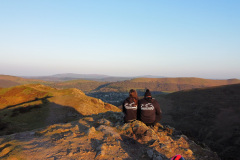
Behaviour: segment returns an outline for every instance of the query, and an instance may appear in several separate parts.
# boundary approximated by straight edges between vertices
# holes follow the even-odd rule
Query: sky
[[[90,74],[102,74],[114,76],[128,76],[153,75],[171,77],[194,77],[214,79],[219,79],[240,78],[240,0],[194,0],[33,0],[0,0],[0,74],[20,76],[41,76],[65,73]]]

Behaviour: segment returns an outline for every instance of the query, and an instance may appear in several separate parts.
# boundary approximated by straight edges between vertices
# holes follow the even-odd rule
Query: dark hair
[[[147,89],[144,95],[145,98],[150,97],[152,97],[151,93],[149,89]]]
[[[129,95],[130,99],[132,99],[134,101],[137,106],[138,102],[138,96],[136,90],[132,89],[129,91]]]

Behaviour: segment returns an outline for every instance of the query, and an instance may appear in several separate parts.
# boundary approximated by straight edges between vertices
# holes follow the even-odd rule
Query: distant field
[[[240,83],[240,80],[236,79],[220,80],[215,80],[196,78],[136,78],[131,80],[127,80],[115,82],[104,82],[88,80],[79,79],[59,82],[60,81],[52,82],[47,81],[32,79],[28,79],[17,77],[12,76],[0,75],[0,87],[5,88],[18,85],[27,84],[37,83],[47,85],[56,88],[66,89],[69,88],[76,88],[81,90],[86,93],[93,92],[127,92],[131,89],[135,89],[139,91],[145,91],[148,87],[151,91],[166,92],[172,92],[191,89],[198,88],[202,88],[216,86],[235,84]]]
[[[240,80],[236,79],[226,80],[213,80],[197,78],[138,78],[136,79],[118,82],[111,83],[108,85],[99,89],[99,91],[105,92],[109,91],[124,92],[128,91],[133,88],[133,89],[142,90],[142,91],[146,89],[147,88],[151,90],[152,91],[160,91],[171,92],[196,88],[203,88],[207,87],[216,86],[226,85],[240,83]]]

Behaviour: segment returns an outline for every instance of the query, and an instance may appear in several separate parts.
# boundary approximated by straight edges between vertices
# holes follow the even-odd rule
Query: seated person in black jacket
[[[161,111],[159,103],[154,99],[152,98],[151,93],[148,88],[146,91],[143,99],[139,100],[138,105],[138,119],[142,121],[144,123],[149,126],[154,126],[157,122],[161,120],[162,111]]]
[[[123,103],[123,105],[122,110],[125,116],[124,117],[124,123],[127,123],[137,119],[137,113],[138,101],[138,97],[137,92],[133,89],[132,88],[129,92],[129,96]]]

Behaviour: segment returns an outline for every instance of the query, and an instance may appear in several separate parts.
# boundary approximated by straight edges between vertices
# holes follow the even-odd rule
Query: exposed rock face
[[[19,159],[59,159],[63,160],[76,159],[143,159],[166,160],[177,154],[181,154],[188,160],[200,160],[204,159],[211,160],[217,160],[219,159],[216,154],[206,149],[200,147],[183,135],[176,135],[174,129],[164,127],[159,124],[152,128],[147,126],[139,121],[123,124],[123,114],[120,112],[114,112],[110,111],[105,113],[101,113],[89,116],[85,116],[76,121],[64,124],[56,124],[40,129],[0,137],[0,159],[6,160]]]

